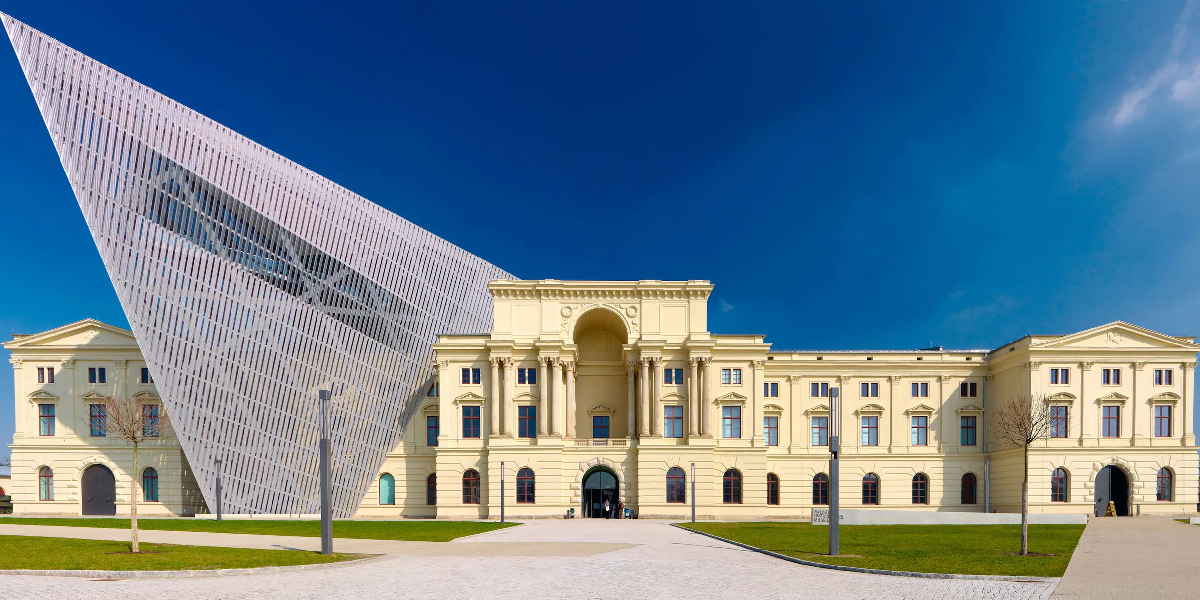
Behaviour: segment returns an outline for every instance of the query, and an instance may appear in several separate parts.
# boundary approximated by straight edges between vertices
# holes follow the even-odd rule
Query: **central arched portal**
[[[604,510],[605,499],[609,502],[610,510],[615,509],[618,498],[618,481],[614,473],[606,468],[600,467],[590,472],[584,479],[582,494],[583,501],[582,514],[583,518],[604,518],[608,516]]]
[[[1109,501],[1114,503],[1117,516],[1129,516],[1129,482],[1124,470],[1114,465],[1109,465],[1100,470],[1095,479],[1095,516],[1105,516]]]
[[[115,476],[105,465],[95,464],[89,467],[83,472],[81,484],[83,501],[82,508],[82,515],[116,515],[115,494]]]

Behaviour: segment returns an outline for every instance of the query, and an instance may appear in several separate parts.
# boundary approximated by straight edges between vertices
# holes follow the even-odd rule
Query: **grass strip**
[[[338,538],[446,542],[457,538],[513,526],[517,523],[500,523],[468,521],[429,521],[335,520],[333,526],[333,535]],[[139,528],[143,530],[155,530],[313,537],[320,537],[320,522],[295,520],[224,520],[220,522],[206,519],[172,518],[139,518]],[[87,527],[130,529],[130,519],[106,518],[50,518],[2,517],[0,524]]]
[[[861,525],[840,527],[840,557],[828,556],[828,527],[801,523],[747,522],[743,523],[687,523],[682,526],[788,556],[821,563],[875,569],[929,573],[1054,577],[1062,577],[1084,529],[1084,525],[1029,525],[1030,552],[1050,556],[1019,556],[1010,554],[1020,550],[1020,525]]]

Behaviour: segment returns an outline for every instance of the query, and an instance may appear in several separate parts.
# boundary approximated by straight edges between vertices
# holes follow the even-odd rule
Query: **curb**
[[[511,527],[505,527],[460,537],[454,539],[443,543],[452,543],[473,538],[495,534],[518,527],[523,526],[524,522],[505,522],[511,525]]]
[[[318,564],[225,569],[196,570],[153,571],[72,570],[5,569],[0,571],[0,575],[18,575],[85,578],[94,579],[107,579],[116,580],[225,577],[316,570],[350,566],[383,559],[390,555],[377,555],[365,558]]]
[[[872,569],[822,563],[795,558],[734,541],[711,534],[687,528],[673,522],[671,526],[687,531],[790,562],[813,567],[862,573],[920,578],[942,579],[979,580],[1043,583],[1057,583],[1061,578],[1011,576],[929,573]]]

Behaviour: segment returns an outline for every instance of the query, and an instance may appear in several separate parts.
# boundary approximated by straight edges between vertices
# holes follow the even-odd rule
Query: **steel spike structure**
[[[318,388],[335,390],[330,419],[334,516],[354,513],[389,450],[395,447],[431,375],[431,345],[438,333],[464,333],[490,330],[492,306],[486,283],[512,275],[7,15],[0,15],[100,254],[206,501],[214,507],[216,464],[220,459],[224,507],[234,513],[315,513],[318,508]]]

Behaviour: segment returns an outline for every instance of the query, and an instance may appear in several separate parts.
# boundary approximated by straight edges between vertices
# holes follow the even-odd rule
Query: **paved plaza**
[[[507,597],[527,599],[730,598],[895,599],[964,598],[1028,599],[1049,597],[1054,583],[1008,581],[927,579],[863,574],[802,566],[748,551],[654,521],[546,520],[450,542],[436,555],[417,549],[422,543],[391,542],[389,556],[365,563],[309,570],[226,577],[113,581],[47,576],[0,576],[0,597],[64,600],[106,598],[141,599],[186,598],[253,599],[276,598],[396,598],[449,599]],[[278,538],[271,536],[236,536],[268,539],[250,540],[258,547],[286,547],[298,539],[314,542],[312,538]],[[335,550],[352,551],[355,541],[338,539]],[[189,538],[190,543],[214,543],[203,538]],[[0,533],[10,533],[11,526],[1,526]],[[228,534],[198,534],[211,537]]]
[[[1152,598],[1156,600],[1190,599],[1200,597],[1200,577],[1196,570],[1200,562],[1200,526],[1182,523],[1166,518],[1102,518],[1090,520],[1065,574],[1052,597],[1056,600],[1087,600]]]

